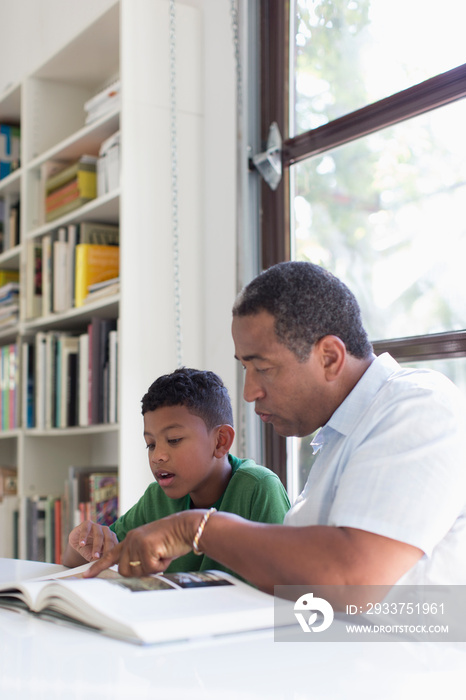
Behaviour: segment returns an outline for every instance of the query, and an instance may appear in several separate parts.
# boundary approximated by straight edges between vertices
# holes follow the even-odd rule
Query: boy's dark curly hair
[[[177,369],[170,374],[163,375],[154,381],[142,399],[142,414],[167,406],[185,406],[193,414],[201,418],[205,423],[209,431],[220,424],[227,424],[233,426],[233,416],[230,398],[227,390],[219,376],[212,372],[183,367]]]

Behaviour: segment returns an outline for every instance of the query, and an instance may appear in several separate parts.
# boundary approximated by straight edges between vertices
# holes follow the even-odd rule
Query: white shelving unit
[[[120,218],[120,190],[98,198],[67,215],[48,223],[44,223],[39,188],[42,167],[49,161],[72,161],[84,154],[97,155],[101,142],[120,128],[120,110],[116,110],[86,126],[84,103],[120,73],[120,7],[117,3],[57,54],[0,100],[0,122],[21,124],[21,167],[0,182],[0,196],[7,212],[14,201],[20,200],[21,213],[20,244],[0,254],[0,268],[18,269],[20,273],[20,319],[17,325],[0,332],[0,345],[16,342],[19,346],[24,339],[33,339],[38,330],[66,330],[83,333],[92,317],[118,318],[119,313],[119,296],[61,313],[28,319],[25,312],[26,286],[27,242],[65,225],[86,221],[118,223]],[[118,424],[107,424],[47,430],[25,427],[21,423],[22,410],[18,407],[18,428],[0,432],[0,464],[16,466],[18,478],[19,526],[19,556],[24,557],[27,551],[25,519],[26,497],[36,494],[61,496],[69,465],[88,465],[119,464]],[[18,387],[17,399],[23,396],[23,387]]]
[[[21,199],[21,245],[0,254],[0,268],[13,268],[21,271],[21,317],[16,326],[0,332],[0,346],[34,337],[39,330],[81,330],[95,316],[119,319],[119,423],[49,430],[24,428],[0,432],[0,464],[17,466],[20,509],[19,555],[26,556],[25,500],[33,494],[61,495],[69,465],[120,465],[120,507],[124,511],[135,502],[151,479],[144,447],[139,401],[151,382],[162,373],[172,371],[176,365],[175,354],[173,268],[171,233],[169,63],[169,8],[167,0],[119,0],[64,47],[0,99],[0,121],[18,122],[21,126],[21,168],[0,182],[0,197],[6,202]],[[181,257],[181,274],[184,287],[184,339],[189,351],[183,360],[186,365],[203,366],[204,289],[203,230],[203,178],[199,176],[203,144],[203,55],[202,14],[195,6],[177,4],[177,81],[179,195],[183,202],[180,224],[187,232]],[[27,243],[63,225],[84,221],[99,221],[120,224],[120,268],[121,294],[106,301],[30,320],[25,316]],[[50,223],[45,223],[41,214],[39,186],[41,170],[49,160],[71,160],[85,154],[97,154],[102,141],[119,129],[121,133],[121,187]],[[122,84],[121,108],[86,126],[83,103],[119,76]]]

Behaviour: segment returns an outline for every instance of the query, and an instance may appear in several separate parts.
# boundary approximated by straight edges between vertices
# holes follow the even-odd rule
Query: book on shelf
[[[18,245],[20,236],[20,207],[19,200],[13,203],[6,201],[2,198],[0,201],[0,252],[4,252]]]
[[[19,426],[19,402],[18,398],[19,392],[19,367],[18,346],[15,342],[0,348],[0,429],[3,431],[15,429]]]
[[[98,317],[93,317],[88,327],[88,333],[90,338],[89,349],[90,372],[89,373],[90,381],[88,401],[89,403],[89,424],[108,423],[108,406],[110,346],[110,340],[109,335],[111,331],[116,330],[117,326],[117,319],[106,319]]]
[[[109,423],[117,423],[119,419],[119,415],[118,408],[119,404],[118,397],[119,386],[118,367],[118,337],[119,333],[118,328],[118,321],[117,323],[117,328],[109,332],[109,347],[108,370],[108,415],[106,415]]]
[[[50,222],[76,209],[97,196],[96,164],[97,158],[93,156],[82,156],[79,160],[69,165],[58,172],[48,177],[45,182],[45,221]]]
[[[87,332],[79,335],[79,353],[78,357],[79,361],[78,372],[78,425],[84,427],[89,425],[88,394],[89,384],[89,336]]]
[[[114,278],[119,276],[119,246],[113,245],[105,245],[85,244],[81,243],[76,246],[75,252],[76,256],[75,299],[75,306],[79,307],[84,304],[84,300],[88,294],[88,289],[90,285],[110,279]]]
[[[83,244],[112,245],[119,246],[119,226],[115,224],[96,222],[81,222],[78,227],[78,238],[77,243]]]
[[[52,311],[56,313],[65,312],[68,308],[67,290],[68,260],[69,252],[66,227],[60,227],[57,232],[56,237],[52,245]],[[43,274],[43,282],[44,280],[44,259],[42,264]],[[42,296],[44,299],[44,285],[43,283]]]
[[[26,505],[27,558],[34,561],[54,563],[59,563],[61,559],[61,518],[60,514],[61,504],[61,499],[52,495],[34,495],[27,498]]]
[[[20,239],[20,205],[19,201],[10,206],[9,217],[8,235],[5,240],[4,245],[5,245],[4,250],[7,250],[19,245]]]
[[[0,179],[5,178],[20,166],[20,127],[15,124],[10,124],[0,123]]]
[[[85,123],[89,124],[103,116],[109,112],[120,107],[121,93],[121,84],[119,79],[117,79],[89,99],[84,104],[84,110],[86,113]]]
[[[0,501],[0,530],[1,534],[0,541],[0,557],[11,558],[18,558],[18,522],[19,500],[16,493],[6,493]]]
[[[74,308],[75,282],[75,249],[78,242],[79,228],[77,224],[69,224],[67,227],[67,260],[66,283],[64,294],[65,298],[65,305],[66,309]]]
[[[35,369],[35,343],[23,341],[21,347],[21,402],[22,412],[21,423],[23,428],[33,428],[35,425],[35,387],[34,383]]]
[[[26,244],[26,280],[25,319],[32,319],[41,315],[42,311],[42,241],[36,238],[28,240]]]
[[[116,465],[98,466],[73,466],[68,467],[68,476],[64,486],[64,504],[63,525],[66,537],[72,529],[88,518],[98,522],[108,525],[114,522],[118,516],[118,469]],[[100,491],[96,487],[103,479],[107,479],[107,488]],[[104,521],[96,520],[97,512]]]
[[[111,525],[118,517],[118,473],[106,473],[94,472],[89,475],[89,486],[90,520],[99,524],[107,526]]]
[[[42,244],[41,252],[42,264],[41,262],[42,272],[42,283],[41,310],[42,316],[46,316],[52,313],[53,307],[53,235],[51,232],[46,234],[42,237],[41,246]]]
[[[45,415],[43,428],[50,429],[57,426],[56,417],[56,402],[57,380],[57,345],[60,334],[54,331],[49,331],[45,333],[45,362],[43,382],[42,386],[45,393]]]
[[[34,403],[34,427],[41,429],[46,428],[47,402],[47,388],[48,384],[47,369],[47,355],[46,351],[47,335],[45,331],[37,331],[34,341],[34,375],[33,379]]]
[[[14,323],[18,320],[19,312],[19,275],[18,271],[11,270],[11,271],[0,270],[0,323],[2,326],[7,324]],[[1,274],[11,272],[11,276]]]
[[[7,285],[9,283],[19,283],[19,271],[11,269],[0,269],[0,287]]]
[[[56,370],[57,382],[55,394],[56,402],[56,421],[55,425],[62,428],[77,425],[77,415],[78,391],[77,387],[78,377],[78,365],[79,337],[75,336],[70,336],[62,334],[58,339],[57,343],[56,362]]]
[[[60,570],[55,574],[19,582],[3,583],[0,587],[0,604],[5,607],[25,609],[45,616],[47,620],[76,622],[104,635],[139,644],[150,644],[179,641],[209,636],[221,636],[256,630],[274,629],[274,596],[258,590],[229,574],[214,570],[199,572],[157,574],[138,578],[123,578],[112,568],[91,579],[82,579],[82,572],[91,565],[86,564],[75,569]]]
[[[102,196],[118,188],[120,183],[120,131],[117,131],[102,143],[99,150],[99,157],[97,163],[97,190],[98,196]]]
[[[0,466],[0,504],[3,500],[5,496],[17,496],[17,469],[9,466]]]
[[[7,232],[7,227],[5,215],[6,209],[5,199],[0,198],[0,252],[4,252],[7,248],[6,242]]]
[[[10,282],[0,287],[0,327],[2,328],[8,325],[12,325],[18,322],[19,314],[19,283],[15,282]]]

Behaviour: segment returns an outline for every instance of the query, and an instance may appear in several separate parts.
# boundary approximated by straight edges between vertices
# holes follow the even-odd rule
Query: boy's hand
[[[118,544],[118,540],[115,534],[106,526],[100,525],[91,521],[85,521],[72,530],[69,536],[69,544],[75,550],[87,561],[97,560],[112,550]]]
[[[83,575],[87,577],[95,576],[105,569],[115,564],[119,564],[118,570],[121,575],[129,577],[139,576],[162,572],[166,569],[172,560],[192,550],[193,539],[204,511],[194,510],[181,512],[139,527],[129,532],[123,541],[93,564]]]

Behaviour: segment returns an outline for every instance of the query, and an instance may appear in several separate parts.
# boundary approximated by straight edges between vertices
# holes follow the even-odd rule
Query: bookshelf
[[[68,423],[69,415],[50,424],[38,418],[37,385],[46,382],[45,391],[53,405],[55,396],[48,373],[45,379],[36,354],[32,395],[36,403],[28,424],[26,378],[27,352],[23,354],[23,347],[35,348],[39,335],[60,338],[85,334],[93,320],[118,323],[120,294],[98,300],[76,308],[72,302],[64,311],[44,310],[42,304],[33,310],[27,305],[37,274],[31,254],[49,234],[52,239],[60,228],[67,233],[74,224],[78,227],[85,222],[120,225],[120,187],[48,222],[44,209],[44,185],[52,167],[56,171],[84,155],[98,157],[100,145],[120,129],[121,107],[112,108],[90,123],[86,123],[85,102],[120,75],[120,4],[115,4],[87,27],[58,53],[0,98],[0,124],[14,124],[20,127],[20,167],[0,180],[0,199],[3,222],[0,269],[19,271],[20,289],[19,300],[20,312],[16,323],[0,329],[0,348],[16,348],[15,363],[6,367],[11,384],[7,387],[2,365],[0,373],[1,383],[0,462],[2,466],[15,467],[17,472],[17,494],[14,504],[19,513],[16,552],[12,543],[2,542],[2,554],[9,556],[16,554],[23,558],[31,551],[27,522],[28,499],[38,496],[62,497],[69,466],[76,465],[98,466],[119,463],[119,424],[106,419],[86,426]],[[10,210],[19,203],[20,219],[19,240],[13,241],[9,230]],[[7,509],[4,498],[3,511],[12,512],[11,504]],[[9,411],[6,422],[4,416],[6,405]],[[71,369],[65,373],[70,382]],[[52,355],[47,361],[55,363]],[[56,411],[64,411],[56,404]]]
[[[20,353],[17,383],[19,399],[17,426],[0,431],[0,466],[17,468],[19,519],[18,555],[25,559],[29,548],[26,522],[27,498],[34,496],[61,496],[69,466],[119,465],[120,508],[124,511],[134,503],[151,480],[142,436],[141,397],[155,377],[176,367],[173,310],[173,277],[171,235],[170,150],[168,11],[167,0],[121,0],[113,4],[45,62],[0,97],[0,120],[18,123],[21,129],[21,160],[19,169],[0,181],[0,199],[8,206],[20,202],[20,241],[0,254],[0,269],[20,270],[20,315],[16,324],[0,330],[0,346],[35,344],[38,334],[84,334],[93,318],[118,322],[118,422],[60,427],[26,424],[24,416],[25,361]],[[202,14],[197,8],[180,3],[177,7],[177,60],[180,196],[183,202],[180,225],[185,225],[189,233],[182,253],[181,266],[186,293],[184,300],[185,365],[205,366],[202,338],[204,288],[199,282],[203,275],[203,183],[198,171],[203,155],[203,37]],[[27,300],[31,293],[31,249],[50,234],[87,222],[120,225],[120,292],[76,308],[72,306],[61,312],[31,313]],[[44,184],[52,164],[77,160],[84,154],[98,157],[100,145],[119,131],[121,139],[120,186],[49,222],[44,218]],[[121,104],[87,124],[84,103],[118,78],[122,85]],[[226,290],[228,312],[232,295]]]

